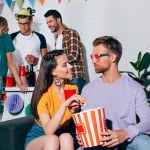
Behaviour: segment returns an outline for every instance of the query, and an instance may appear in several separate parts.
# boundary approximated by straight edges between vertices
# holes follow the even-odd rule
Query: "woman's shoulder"
[[[9,34],[2,34],[2,37],[7,38],[11,38]]]

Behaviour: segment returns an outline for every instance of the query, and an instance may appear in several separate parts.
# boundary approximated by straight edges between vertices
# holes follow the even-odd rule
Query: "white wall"
[[[150,7],[150,0],[124,0],[126,1],[118,0],[72,0],[68,5],[68,0],[62,0],[60,5],[57,0],[45,0],[43,7],[38,0],[36,0],[34,7],[36,9],[36,13],[34,19],[34,29],[40,32],[45,35],[48,44],[51,45],[52,39],[52,34],[46,25],[44,16],[45,12],[50,9],[57,9],[61,13],[63,18],[63,22],[69,27],[74,29],[78,31],[81,37],[82,42],[85,48],[85,54],[87,59],[87,63],[90,80],[92,80],[99,75],[94,74],[94,69],[89,56],[92,52],[92,41],[97,37],[105,35],[110,35],[115,37],[122,43],[123,47],[123,55],[119,65],[120,70],[134,71],[129,63],[131,61],[136,61],[137,55],[139,51],[145,52],[148,51],[150,52]],[[8,21],[10,29],[10,33],[18,30],[19,29],[16,21],[13,15],[19,11],[19,7],[15,4],[11,11],[4,0],[0,1],[4,1],[4,5],[0,12],[2,12],[2,16],[6,17]],[[25,0],[23,7],[31,7],[28,0]]]

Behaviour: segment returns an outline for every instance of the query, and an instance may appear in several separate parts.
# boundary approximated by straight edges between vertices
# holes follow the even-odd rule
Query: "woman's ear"
[[[56,76],[56,72],[54,68],[51,73],[53,76]]]

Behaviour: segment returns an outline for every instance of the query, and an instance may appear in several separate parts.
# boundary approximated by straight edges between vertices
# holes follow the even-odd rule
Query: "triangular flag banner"
[[[20,7],[21,5],[21,0],[16,0],[17,5]]]
[[[6,0],[7,4],[9,7],[10,8],[12,1],[13,0]]]
[[[42,5],[43,5],[44,1],[45,0],[39,0]]]
[[[59,4],[61,3],[61,0],[58,0]]]
[[[36,0],[29,0],[30,4],[33,6],[35,1]]]
[[[70,1],[72,0],[68,0],[68,3],[72,2]]]

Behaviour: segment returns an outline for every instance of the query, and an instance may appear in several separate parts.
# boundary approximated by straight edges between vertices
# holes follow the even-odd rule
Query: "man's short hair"
[[[111,36],[104,36],[102,37],[97,38],[93,41],[93,45],[94,47],[99,45],[102,44],[106,49],[107,47],[108,51],[112,51],[111,52],[116,54],[117,56],[116,63],[118,64],[119,61],[122,55],[122,46],[120,42]]]
[[[44,17],[54,16],[52,17],[55,19],[56,19],[60,18],[62,23],[62,17],[60,13],[56,10],[51,9],[53,10],[49,10],[45,13]]]

